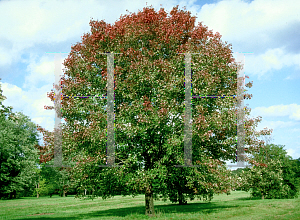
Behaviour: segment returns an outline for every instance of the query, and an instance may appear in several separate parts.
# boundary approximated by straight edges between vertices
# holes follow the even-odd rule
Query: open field
[[[144,195],[140,195],[134,198],[130,196],[125,197],[119,196],[105,200],[101,198],[83,200],[75,199],[74,196],[62,197],[55,195],[51,198],[47,197],[33,198],[28,197],[15,200],[0,200],[0,219],[71,219],[111,219],[150,219],[144,215],[145,211],[144,202]],[[273,200],[249,200],[250,193],[239,191],[234,191],[229,195],[223,194],[219,195],[215,195],[214,199],[209,203],[200,200],[188,201],[188,205],[179,206],[170,202],[154,201],[155,206],[156,216],[152,219],[191,219],[195,220],[206,219],[235,219],[239,220],[254,219],[300,219],[300,198],[295,199]]]

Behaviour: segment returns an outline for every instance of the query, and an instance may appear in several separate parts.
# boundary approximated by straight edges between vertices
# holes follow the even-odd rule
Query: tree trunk
[[[15,199],[16,197],[16,192],[14,189],[11,193],[10,191],[9,198],[10,199]]]
[[[187,201],[181,200],[179,200],[179,205],[187,205]]]
[[[66,195],[66,191],[64,189],[63,191],[63,197],[67,196]]]
[[[145,215],[149,216],[153,216],[155,215],[153,199],[153,195],[152,186],[150,185],[146,188],[145,193]]]
[[[185,201],[184,196],[181,192],[178,193],[179,197],[178,199],[179,201],[179,205],[186,205],[187,203],[187,201]]]
[[[39,182],[36,186],[36,189],[40,188],[39,187]],[[39,193],[37,189],[37,198],[39,198]]]

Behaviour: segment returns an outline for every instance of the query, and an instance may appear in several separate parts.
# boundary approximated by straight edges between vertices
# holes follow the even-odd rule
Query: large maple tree
[[[103,21],[90,20],[91,32],[83,35],[82,41],[74,45],[68,57],[64,62],[66,68],[62,81],[62,93],[71,97],[62,99],[62,116],[66,122],[63,126],[63,151],[65,160],[77,161],[72,170],[73,179],[81,180],[85,188],[90,188],[97,195],[105,198],[119,194],[136,196],[139,192],[145,192],[146,215],[155,215],[153,199],[160,197],[184,204],[187,197],[212,198],[213,193],[229,192],[231,183],[224,160],[236,160],[236,100],[232,98],[192,98],[192,156],[195,167],[175,167],[184,164],[184,129],[185,103],[185,55],[180,53],[194,53],[191,60],[192,76],[192,94],[201,96],[212,95],[236,95],[238,87],[237,76],[240,67],[233,57],[230,43],[222,42],[220,33],[214,33],[201,23],[195,26],[195,19],[190,12],[178,10],[178,6],[173,8],[169,16],[162,8],[157,12],[152,8],[146,8],[142,11],[121,17],[113,26]],[[114,55],[114,81],[115,143],[115,163],[121,167],[98,167],[106,163],[107,122],[106,99],[94,98],[74,98],[70,96],[106,96],[108,79],[107,56],[102,53],[121,53]],[[245,137],[248,152],[255,151],[263,143],[256,138],[261,135],[269,134],[268,129],[256,133],[255,128],[261,118],[251,119],[246,116],[250,114],[250,109],[245,107]],[[53,90],[48,96],[54,101]],[[245,94],[245,98],[251,98],[250,94]],[[253,83],[248,83],[246,87],[251,87]],[[48,159],[54,158],[50,152]],[[43,148],[50,149],[50,144]],[[39,131],[46,132],[41,127]]]

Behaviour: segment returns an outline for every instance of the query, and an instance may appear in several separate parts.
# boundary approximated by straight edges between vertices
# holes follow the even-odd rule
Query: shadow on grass
[[[237,198],[232,200],[245,200],[243,201],[250,200],[262,200],[262,198],[260,197],[245,197],[247,198],[243,197],[241,198]]]
[[[160,212],[166,214],[173,214],[182,213],[180,214],[188,213],[201,212],[205,214],[216,213],[222,211],[222,209],[231,208],[237,206],[227,205],[221,205],[218,203],[211,202],[209,203],[196,203],[184,205],[173,204],[165,205],[155,205],[155,212]],[[46,214],[53,214],[51,213],[43,213],[46,215],[41,215],[40,218],[45,219],[56,219],[60,220],[65,219],[84,219],[95,218],[102,219],[102,217],[109,217],[107,216],[116,217],[124,217],[132,215],[130,214],[137,215],[145,215],[145,206],[135,206],[137,207],[116,208],[106,209],[108,210],[90,212],[85,214],[77,214],[71,217],[52,217]],[[26,219],[38,219],[37,217],[33,218],[28,218],[18,218],[19,220]]]

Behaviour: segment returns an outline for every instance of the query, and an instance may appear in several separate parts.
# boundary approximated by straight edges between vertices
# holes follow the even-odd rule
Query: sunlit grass
[[[28,197],[15,200],[4,200],[0,201],[0,218],[3,219],[111,219],[149,219],[145,216],[144,195],[140,195],[133,198],[128,196],[126,197],[118,196],[105,200],[101,198],[81,200],[73,198],[75,196],[61,197],[55,195],[51,198],[47,197],[33,198]],[[183,205],[173,204],[170,202],[154,201],[156,215],[153,219],[193,219],[197,220],[202,219],[292,219],[300,219],[300,199],[285,199],[281,200],[277,199],[271,200],[250,199],[250,193],[240,191],[236,191],[228,195],[224,194],[216,195],[211,202],[204,202],[200,200],[188,201],[188,205]]]

